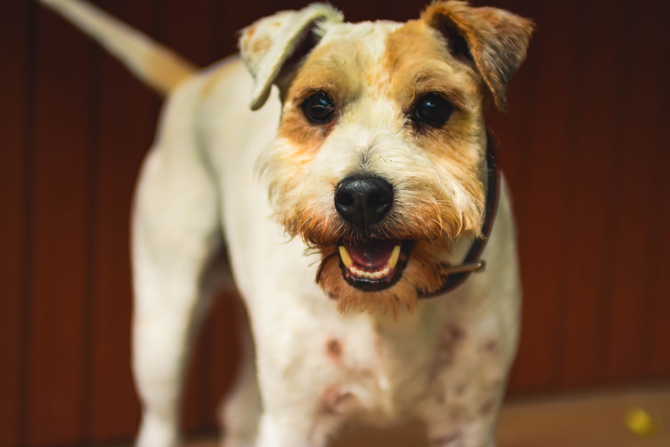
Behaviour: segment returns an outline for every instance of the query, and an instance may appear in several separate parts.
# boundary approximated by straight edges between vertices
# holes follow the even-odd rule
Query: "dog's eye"
[[[453,111],[453,106],[441,96],[435,93],[428,93],[420,98],[417,102],[413,111],[413,119],[418,122],[427,124],[433,127],[440,127],[446,123]]]
[[[335,105],[326,93],[320,92],[308,97],[301,105],[304,115],[311,123],[321,125],[327,124],[331,122],[335,115]]]

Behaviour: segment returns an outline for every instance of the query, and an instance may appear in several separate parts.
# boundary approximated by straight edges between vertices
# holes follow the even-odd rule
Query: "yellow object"
[[[634,433],[643,437],[653,437],[657,432],[657,426],[650,414],[640,407],[634,407],[627,412],[626,419],[626,426]]]

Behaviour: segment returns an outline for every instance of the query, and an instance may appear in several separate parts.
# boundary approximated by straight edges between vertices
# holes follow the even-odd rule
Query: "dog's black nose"
[[[340,215],[350,223],[364,230],[369,226],[380,221],[390,209],[393,203],[393,186],[382,177],[357,175],[345,178],[337,186],[335,192],[335,206]]]

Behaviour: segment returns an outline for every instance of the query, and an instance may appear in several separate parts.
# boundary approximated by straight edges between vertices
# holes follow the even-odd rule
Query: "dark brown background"
[[[490,124],[501,141],[502,162],[513,192],[518,220],[525,298],[521,347],[511,381],[511,393],[558,392],[580,388],[614,386],[670,379],[670,232],[670,199],[668,129],[668,53],[670,9],[666,1],[495,0],[489,3],[535,19],[539,26],[526,63],[511,83],[509,114],[490,113]],[[139,412],[129,370],[129,329],[131,304],[127,240],[129,204],[140,161],[150,144],[161,101],[86,37],[35,3],[22,0],[0,1],[0,408],[0,446],[55,446],[129,439],[136,429]],[[107,0],[96,3],[204,66],[235,51],[235,32],[260,17],[281,9],[303,7],[307,2],[261,0],[246,2],[211,0]],[[229,383],[237,354],[230,300],[220,300],[203,332],[189,380],[183,424],[191,432],[213,427],[216,401]],[[425,2],[335,0],[351,21],[378,18],[402,20],[417,16]]]

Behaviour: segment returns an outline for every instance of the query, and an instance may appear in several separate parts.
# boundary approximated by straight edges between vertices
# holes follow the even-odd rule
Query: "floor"
[[[670,447],[670,385],[654,389],[596,393],[588,395],[542,399],[513,400],[506,404],[501,414],[499,425],[498,447]],[[423,447],[428,445],[418,425],[411,424],[384,431],[365,431],[336,440],[333,447]],[[187,447],[217,447],[215,440],[205,439],[190,442]]]

